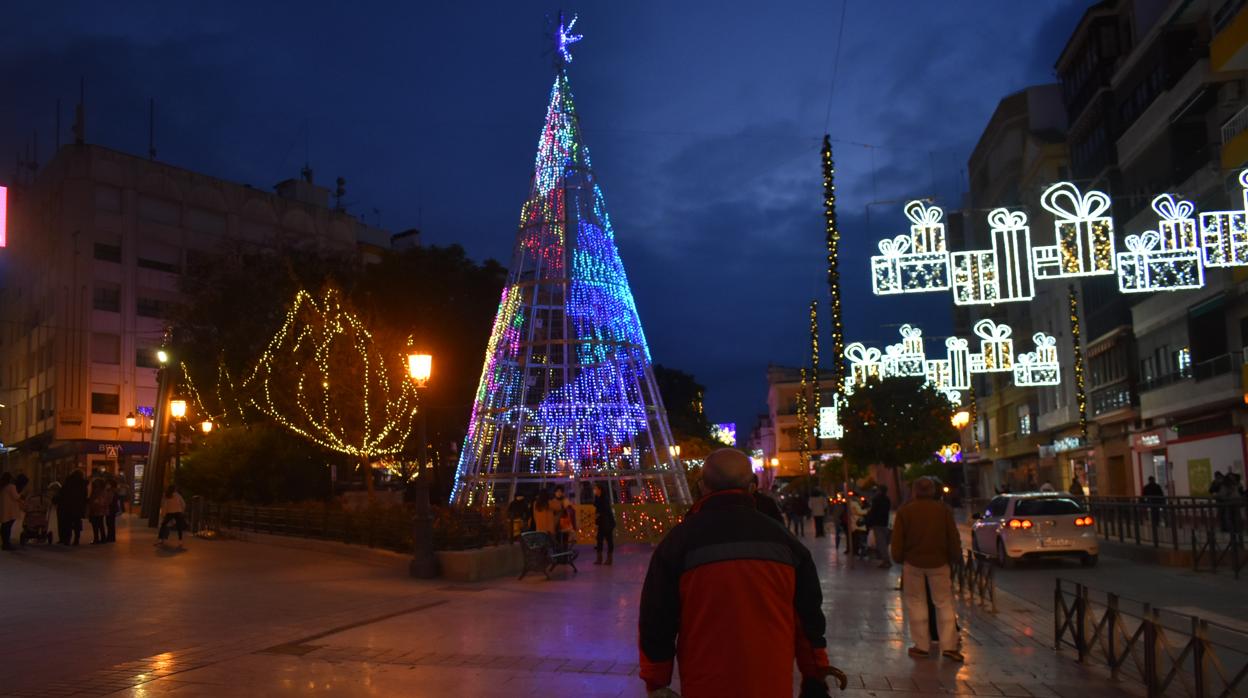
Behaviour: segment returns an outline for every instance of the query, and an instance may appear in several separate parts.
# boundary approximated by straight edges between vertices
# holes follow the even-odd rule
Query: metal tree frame
[[[652,363],[603,200],[584,146],[563,61],[559,62],[528,199],[523,206],[507,282],[487,348],[484,367],[456,476],[454,502],[459,506],[493,505],[512,500],[518,491],[560,483],[600,483],[623,501],[689,502],[688,488],[653,372]],[[638,487],[635,495],[627,490],[626,483]]]

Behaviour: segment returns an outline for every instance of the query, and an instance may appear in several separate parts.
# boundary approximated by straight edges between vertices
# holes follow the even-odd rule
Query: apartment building
[[[755,439],[752,443],[753,447],[762,450],[764,462],[769,469],[776,462],[774,477],[784,478],[801,476],[807,474],[809,464],[801,463],[801,431],[799,426],[798,399],[801,392],[801,369],[771,365],[767,370],[767,400],[768,412],[765,417],[760,415],[759,426],[755,428]],[[825,459],[839,454],[835,439],[818,439],[812,442],[811,460]],[[834,379],[831,371],[820,371],[819,386],[821,406],[831,405],[834,391]],[[812,424],[817,421],[818,414],[811,414]]]
[[[165,334],[167,310],[179,300],[179,276],[189,263],[240,247],[274,251],[309,246],[348,255],[373,255],[389,236],[330,206],[328,190],[314,184],[308,171],[303,178],[282,181],[272,193],[91,144],[63,146],[32,180],[10,188],[8,247],[0,250],[0,405],[0,442],[14,448],[9,464],[45,481],[62,477],[71,468],[102,469],[141,477],[156,396],[158,365],[155,352]]]

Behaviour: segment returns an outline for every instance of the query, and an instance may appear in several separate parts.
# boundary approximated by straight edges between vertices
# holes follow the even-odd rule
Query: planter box
[[[523,557],[520,545],[502,545],[459,551],[436,551],[442,577],[451,581],[472,582],[486,580],[509,575],[518,576],[523,566]]]

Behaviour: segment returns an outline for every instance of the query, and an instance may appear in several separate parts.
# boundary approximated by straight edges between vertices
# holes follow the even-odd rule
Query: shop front
[[[1045,478],[1041,484],[1047,483],[1059,490],[1069,490],[1073,478],[1077,477],[1087,494],[1098,494],[1098,479],[1095,451],[1089,447],[1087,440],[1076,430],[1059,433],[1052,443],[1039,446],[1040,474]]]
[[[1246,457],[1243,433],[1238,430],[1175,438],[1166,444],[1166,454],[1173,471],[1174,495],[1179,496],[1208,496],[1211,482],[1215,473],[1237,473],[1243,476]]]
[[[1174,496],[1176,492],[1172,466],[1167,455],[1167,444],[1177,438],[1175,432],[1167,427],[1132,434],[1131,442],[1137,481],[1142,489],[1150,477],[1160,484],[1169,496]]]

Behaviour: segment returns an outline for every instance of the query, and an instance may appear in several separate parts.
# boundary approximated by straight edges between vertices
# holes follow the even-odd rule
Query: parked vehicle
[[[1097,565],[1099,546],[1093,518],[1078,501],[1066,494],[1050,492],[1037,492],[1001,495],[992,499],[984,512],[972,514],[972,548],[978,554],[994,556],[999,565],[1009,568],[1022,559],[1048,557],[1074,557],[1087,567]]]

